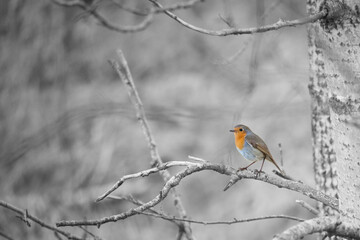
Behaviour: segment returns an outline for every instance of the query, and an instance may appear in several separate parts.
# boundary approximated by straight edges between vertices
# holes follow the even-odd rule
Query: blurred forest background
[[[29,1],[7,0],[0,2],[0,109],[0,193],[1,199],[24,209],[53,225],[60,220],[99,218],[119,213],[133,206],[129,203],[110,199],[95,205],[94,200],[122,176],[148,168],[150,156],[146,141],[124,87],[106,60],[115,58],[115,49],[122,49],[127,59],[163,160],[186,160],[189,154],[214,162],[228,164],[237,168],[248,164],[235,150],[233,136],[228,130],[238,123],[246,124],[266,141],[274,157],[280,163],[279,142],[283,148],[284,169],[291,175],[314,187],[310,124],[310,98],[308,92],[308,59],[306,26],[288,28],[262,34],[224,37],[212,37],[188,30],[163,14],[156,15],[153,23],[144,31],[126,34],[118,34],[98,25],[90,15],[77,8],[65,8],[46,0]],[[212,171],[193,175],[182,182],[178,188],[189,218],[203,221],[230,220],[276,214],[286,214],[308,219],[309,213],[295,203],[296,198],[311,201],[298,194],[256,181],[240,181],[226,192],[221,191],[229,179]],[[227,28],[220,16],[230,18],[236,27],[253,27],[262,22],[271,24],[279,19],[295,19],[306,15],[305,1],[263,1],[265,8],[259,8],[258,1],[208,0],[189,9],[178,11],[179,15],[195,25],[213,29]],[[91,231],[105,239],[174,239],[178,228],[169,222],[144,216],[136,216],[126,220],[103,225],[100,229],[91,226]],[[276,219],[235,225],[192,225],[194,235],[199,239],[267,239],[295,223],[287,220]],[[6,209],[0,208],[0,230],[17,239],[54,239],[53,233],[34,224],[29,228]],[[152,199],[164,184],[159,175],[127,182],[117,191],[117,195],[132,195],[144,201]],[[119,9],[111,0],[99,1],[98,9],[114,23],[124,25],[136,24],[144,18]],[[118,1],[129,7],[145,9],[151,5],[148,1]],[[170,214],[175,214],[170,196],[158,208]],[[275,167],[266,162],[265,171],[269,173]],[[82,233],[80,228],[65,228],[74,233]],[[163,4],[172,4],[178,1],[170,0]]]

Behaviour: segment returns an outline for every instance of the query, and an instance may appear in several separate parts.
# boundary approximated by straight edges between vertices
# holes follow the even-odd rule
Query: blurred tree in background
[[[271,32],[261,35],[211,37],[193,32],[174,22],[163,14],[156,15],[151,24],[142,31],[124,34],[115,33],[99,25],[89,12],[79,8],[63,8],[47,0],[30,1],[6,0],[0,3],[0,68],[1,72],[0,105],[1,110],[0,141],[0,195],[3,200],[26,209],[47,222],[55,223],[61,219],[98,218],[127,210],[132,205],[124,201],[107,201],[101,204],[93,204],[95,198],[121,176],[149,167],[149,155],[146,142],[130,105],[126,91],[107,62],[114,54],[114,49],[121,48],[125,53],[142,99],[163,160],[184,160],[189,155],[200,156],[213,162],[229,164],[237,168],[245,163],[237,154],[228,130],[240,122],[248,125],[264,138],[275,158],[280,159],[278,143],[282,143],[284,167],[290,175],[299,176],[308,185],[314,185],[311,146],[311,122],[310,99],[307,88],[308,76],[307,34],[305,26]],[[225,220],[283,213],[306,218],[313,216],[292,202],[296,199],[307,199],[303,196],[254,181],[242,182],[223,194],[222,190],[229,178],[209,173],[201,173],[184,181],[177,187],[189,215],[194,219]],[[233,0],[213,1],[209,0],[182,11],[180,15],[196,25],[203,25],[212,29],[221,29],[231,25],[242,28],[276,22],[278,18],[295,19],[306,15],[306,3],[299,1],[237,1]],[[136,217],[90,230],[105,239],[138,239],[145,236],[149,239],[174,238],[178,227],[165,221],[142,216]],[[288,228],[293,222],[279,219],[266,222],[259,232],[259,222],[233,226],[220,225],[213,226],[191,225],[197,239],[264,239]],[[112,22],[131,26],[142,22],[145,17],[122,9],[119,5],[145,12],[151,5],[142,1],[117,1],[95,1],[92,5]],[[29,229],[9,211],[0,209],[0,232],[5,232],[17,239],[53,239],[53,233],[34,225]],[[130,194],[146,202],[154,197],[163,184],[158,175],[123,185],[116,193],[120,195]],[[161,210],[174,214],[171,200],[166,199],[160,206]],[[82,235],[83,229],[75,228],[71,232]],[[270,172],[271,166],[265,166],[265,171]],[[266,200],[271,198],[271,208]]]

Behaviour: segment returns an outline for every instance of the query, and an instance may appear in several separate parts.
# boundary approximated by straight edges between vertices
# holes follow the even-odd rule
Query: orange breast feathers
[[[235,139],[235,144],[238,149],[242,150],[244,146],[246,133],[243,131],[244,132],[240,132],[238,129],[235,133],[234,131]]]

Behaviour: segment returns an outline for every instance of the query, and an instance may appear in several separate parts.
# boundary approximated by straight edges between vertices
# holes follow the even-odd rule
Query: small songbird
[[[267,146],[263,140],[258,136],[250,130],[250,128],[244,125],[240,124],[235,126],[233,130],[230,130],[230,132],[233,132],[235,137],[235,144],[237,149],[244,158],[249,161],[252,161],[252,163],[245,167],[238,170],[245,170],[256,162],[258,161],[262,161],[261,169],[257,172],[260,173],[262,170],[265,160],[272,162],[279,170],[284,176],[285,173],[277,164],[273,158]]]

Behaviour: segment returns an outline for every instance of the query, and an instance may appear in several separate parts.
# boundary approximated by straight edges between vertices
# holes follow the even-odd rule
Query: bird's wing
[[[261,151],[262,153],[270,158],[272,158],[272,157],[269,150],[268,149],[264,141],[258,136],[254,134],[252,135],[250,135],[246,136],[246,140],[252,147],[257,149]]]
[[[246,140],[252,147],[257,149],[263,153],[268,159],[271,162],[281,171],[279,172],[283,172],[283,171],[277,164],[273,158],[267,146],[263,140],[258,136],[254,134],[255,135],[248,135]]]

